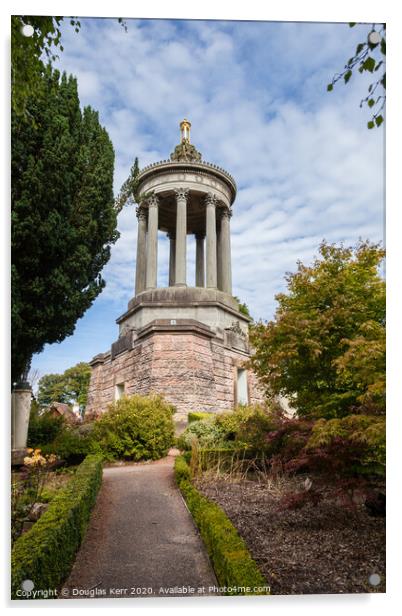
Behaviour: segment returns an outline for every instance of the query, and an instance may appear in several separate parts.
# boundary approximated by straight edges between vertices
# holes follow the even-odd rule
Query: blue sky
[[[275,310],[275,294],[285,289],[284,273],[296,270],[296,261],[311,262],[322,239],[353,244],[359,239],[383,240],[384,198],[384,130],[367,130],[368,110],[358,108],[370,82],[366,75],[353,76],[347,87],[340,82],[331,94],[326,92],[326,85],[352,54],[357,44],[367,35],[368,26],[349,28],[347,24],[217,21],[127,20],[128,33],[113,19],[81,19],[82,27],[78,35],[67,25],[63,28],[64,50],[55,66],[77,76],[81,104],[98,109],[101,123],[107,128],[115,149],[115,193],[126,178],[136,155],[142,166],[168,157],[179,140],[179,121],[186,116],[192,123],[192,141],[207,160],[226,168],[235,178],[239,189],[231,221],[234,294],[246,302],[255,318],[271,319]],[[103,272],[107,287],[76,326],[75,334],[60,344],[51,345],[33,359],[32,368],[42,374],[61,371],[108,349],[119,333],[114,320],[125,311],[134,289],[137,220],[134,207],[128,207],[119,214],[120,238],[112,250],[112,257]],[[159,282],[162,287],[167,279],[168,247],[162,236],[159,247]],[[189,281],[194,277],[194,243],[189,237]]]

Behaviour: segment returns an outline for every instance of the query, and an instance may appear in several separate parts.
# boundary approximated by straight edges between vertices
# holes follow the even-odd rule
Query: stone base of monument
[[[18,467],[23,465],[24,463],[24,459],[28,454],[27,448],[21,448],[19,449],[13,449],[11,452],[11,465],[14,467]]]
[[[161,394],[178,409],[174,417],[178,432],[187,422],[188,413],[194,411],[217,413],[232,409],[239,403],[259,403],[263,401],[263,394],[255,375],[247,366],[250,355],[248,339],[236,320],[231,327],[213,329],[204,323],[193,319],[155,319],[140,329],[127,331],[112,347],[110,352],[98,355],[91,361],[92,373],[88,396],[86,416],[95,416],[106,411],[109,404],[123,395],[149,395],[153,393]]]

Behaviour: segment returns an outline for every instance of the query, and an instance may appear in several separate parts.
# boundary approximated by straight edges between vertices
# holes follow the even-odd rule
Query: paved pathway
[[[77,555],[76,561],[62,592],[65,598],[101,597],[168,596],[195,596],[215,594],[207,589],[211,586],[218,585],[201,539],[174,480],[173,469],[174,456],[170,455],[156,462],[104,468],[103,481],[85,538]],[[190,587],[196,590],[192,593],[182,591]],[[197,591],[202,587],[206,588],[204,593]]]

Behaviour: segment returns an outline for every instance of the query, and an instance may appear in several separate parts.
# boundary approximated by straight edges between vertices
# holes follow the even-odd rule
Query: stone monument
[[[86,413],[91,416],[107,411],[108,404],[124,395],[159,393],[176,406],[178,420],[184,420],[190,411],[217,412],[234,408],[238,403],[254,403],[262,401],[262,395],[255,376],[245,365],[250,353],[248,338],[249,317],[240,312],[238,302],[232,295],[230,223],[237,187],[232,176],[216,165],[203,161],[201,155],[190,141],[190,121],[184,120],[180,123],[181,141],[168,160],[151,164],[140,171],[138,178],[137,207],[138,229],[135,287],[135,295],[129,302],[127,310],[118,319],[119,337],[108,352],[95,356],[91,362],[92,372]],[[165,233],[169,239],[169,285],[164,288],[158,286],[158,231]],[[195,264],[195,286],[189,286],[186,278],[187,264],[187,239],[190,234],[195,236],[196,251]]]

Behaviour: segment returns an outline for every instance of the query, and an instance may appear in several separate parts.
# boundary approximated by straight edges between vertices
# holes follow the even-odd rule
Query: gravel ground
[[[328,498],[316,505],[310,504],[298,510],[285,509],[280,502],[281,495],[280,490],[272,489],[272,485],[252,481],[230,482],[219,479],[209,480],[204,479],[197,482],[197,486],[204,494],[223,508],[246,542],[251,553],[271,586],[271,593],[277,595],[385,592],[385,518],[370,517],[362,504],[350,509]],[[381,579],[371,578],[377,585],[370,584],[369,579],[375,573]]]

